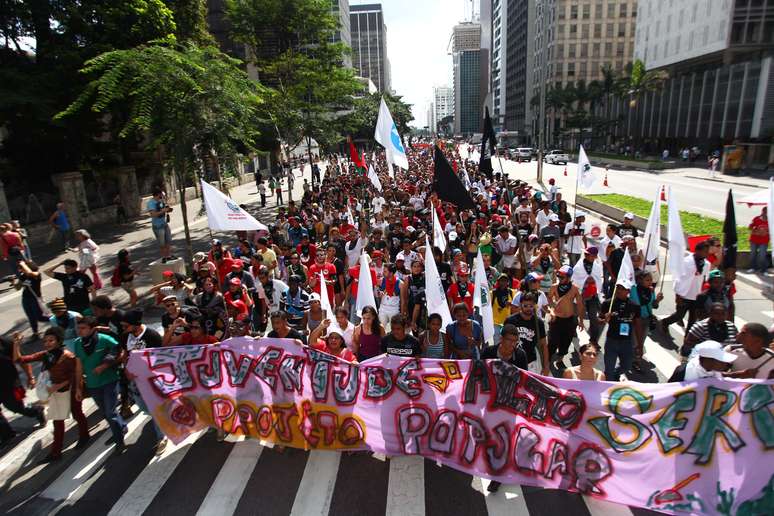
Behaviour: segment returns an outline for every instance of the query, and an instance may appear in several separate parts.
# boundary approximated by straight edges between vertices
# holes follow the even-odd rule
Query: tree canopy
[[[410,105],[402,101],[402,97],[388,94],[374,93],[358,98],[354,101],[352,111],[341,118],[340,123],[340,129],[342,133],[350,135],[355,139],[373,139],[374,131],[378,117],[381,98],[384,98],[400,134],[404,136],[409,134],[411,130],[409,124],[413,119]]]

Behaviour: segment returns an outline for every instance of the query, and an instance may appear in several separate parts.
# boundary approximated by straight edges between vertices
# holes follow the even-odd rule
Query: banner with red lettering
[[[499,360],[483,362],[431,360],[383,356],[355,365],[289,340],[238,338],[218,344],[159,348],[133,352],[127,367],[160,428],[174,443],[205,427],[214,427],[281,445],[320,450],[370,450],[388,455],[418,454],[466,472],[506,483],[565,489],[619,503],[678,514],[757,515],[774,513],[774,382],[705,380],[680,384],[652,384],[579,381],[540,377]]]

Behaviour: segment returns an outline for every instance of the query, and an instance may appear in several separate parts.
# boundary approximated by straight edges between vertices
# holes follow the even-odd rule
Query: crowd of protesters
[[[133,400],[141,410],[147,410],[124,366],[130,351],[149,347],[216,343],[232,336],[290,338],[353,363],[385,354],[436,359],[501,359],[538,374],[588,381],[618,381],[642,370],[646,335],[675,323],[686,327],[681,353],[685,361],[672,375],[673,382],[708,377],[773,378],[769,330],[760,323],[734,324],[734,270],[720,270],[719,243],[713,239],[700,243],[685,258],[686,275],[674,279],[676,311],[658,320],[655,314],[663,297],[657,288],[660,264],[643,259],[641,238],[628,213],[620,224],[608,224],[600,238],[591,238],[585,212],[569,209],[552,180],[545,191],[534,190],[526,183],[496,173],[490,178],[479,172],[476,162],[463,159],[454,145],[443,145],[447,156],[470,193],[476,208],[461,210],[433,193],[433,146],[408,150],[409,170],[390,174],[383,155],[371,163],[381,180],[382,192],[345,160],[332,156],[305,187],[301,199],[276,197],[276,217],[266,221],[269,231],[237,233],[225,241],[215,240],[194,255],[189,276],[167,271],[163,283],[151,287],[152,301],[163,308],[160,332],[153,329],[140,309],[118,310],[107,295],[96,295],[102,283],[94,265],[98,249],[86,231],[79,232],[79,248],[92,259],[68,260],[43,272],[63,283],[63,296],[42,307],[40,301],[40,274],[34,264],[20,256],[20,279],[31,292],[28,315],[34,332],[45,323],[44,352],[22,355],[18,338],[0,337],[0,365],[4,368],[0,401],[7,409],[44,420],[41,410],[24,406],[17,364],[27,373],[27,387],[36,385],[28,364],[40,360],[49,380],[42,393],[49,401],[49,418],[54,420],[55,441],[47,461],[61,458],[65,420],[71,412],[79,427],[78,447],[90,440],[80,402],[91,395],[109,425],[119,454],[123,449],[123,436]],[[428,311],[424,277],[427,236],[435,243],[432,252],[453,320],[444,326],[441,314]],[[494,339],[485,341],[481,315],[474,307],[474,262],[481,251],[493,311]],[[160,190],[147,207],[164,260],[172,259],[167,206]],[[377,306],[356,310],[362,253],[365,252]],[[111,284],[134,293],[134,272],[127,252],[122,250]],[[633,284],[617,280],[627,249],[636,273]],[[0,415],[0,438],[6,443],[14,434],[8,423]],[[446,248],[433,238],[434,215],[443,231]],[[157,454],[163,451],[167,441],[157,426]],[[266,204],[266,187],[258,183],[262,206]],[[588,336],[576,351],[579,332]],[[332,314],[323,307],[323,296],[329,300]],[[268,191],[280,191],[274,178]]]

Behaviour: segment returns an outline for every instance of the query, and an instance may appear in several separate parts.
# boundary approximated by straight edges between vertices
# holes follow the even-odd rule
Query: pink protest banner
[[[209,426],[287,446],[323,450],[371,450],[388,455],[419,454],[465,472],[511,484],[523,484],[574,491],[614,502],[677,514],[774,515],[774,383],[709,380],[679,384],[587,382],[541,377],[500,361],[449,361],[381,356],[358,365],[350,364],[290,340],[239,338],[216,345],[168,347],[132,352],[128,367],[156,422],[173,442],[180,442],[189,434]]]

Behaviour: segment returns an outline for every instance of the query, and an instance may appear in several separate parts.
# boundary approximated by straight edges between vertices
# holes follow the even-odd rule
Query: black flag
[[[436,144],[434,152],[434,176],[432,190],[437,193],[439,198],[456,205],[460,209],[470,209],[475,208],[475,204],[469,194],[462,182],[454,172],[441,149]]]
[[[723,228],[723,255],[722,268],[736,268],[737,260],[737,243],[738,245],[737,228],[735,218],[735,212],[732,191],[733,190],[729,189],[726,205],[726,210]]]
[[[495,152],[496,146],[496,139],[489,112],[488,107],[485,107],[485,114],[480,156],[479,171],[485,174],[488,179],[492,180],[493,169],[491,160],[492,156]]]

